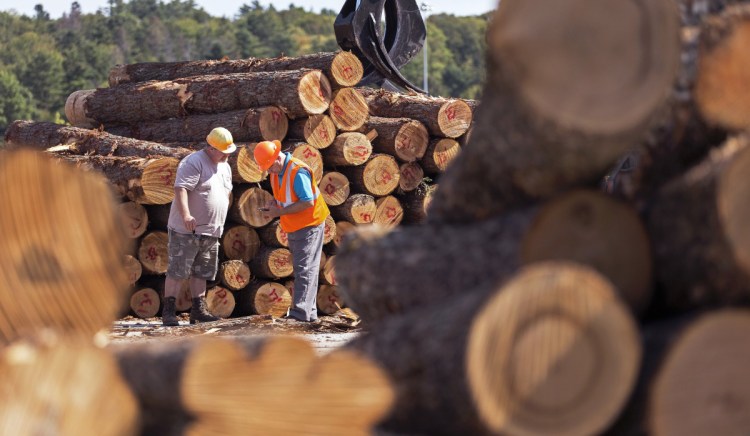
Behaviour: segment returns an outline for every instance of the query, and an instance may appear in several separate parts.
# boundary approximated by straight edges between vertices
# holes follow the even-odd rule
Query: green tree
[[[35,116],[35,112],[32,93],[22,85],[13,73],[4,69],[0,69],[0,132],[4,133],[9,124],[14,120],[23,119],[31,119]]]

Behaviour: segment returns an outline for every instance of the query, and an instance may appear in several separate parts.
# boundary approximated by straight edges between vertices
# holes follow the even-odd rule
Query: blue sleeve
[[[295,193],[300,201],[310,201],[314,200],[314,197],[312,187],[312,179],[308,171],[301,169],[297,172],[295,177],[294,184],[294,189]]]

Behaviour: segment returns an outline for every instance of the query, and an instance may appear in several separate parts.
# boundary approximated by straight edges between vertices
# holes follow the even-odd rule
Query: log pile
[[[213,127],[227,127],[240,149],[229,160],[233,173],[232,205],[221,241],[221,270],[216,284],[223,315],[227,306],[237,307],[234,316],[284,312],[254,303],[255,295],[259,282],[281,284],[292,274],[286,236],[277,223],[264,220],[258,208],[272,198],[266,175],[254,163],[252,149],[261,140],[282,140],[284,149],[310,165],[325,201],[334,212],[326,227],[325,254],[334,255],[340,241],[335,231],[343,226],[376,224],[388,227],[425,221],[424,206],[441,174],[460,149],[458,140],[472,124],[474,102],[457,99],[421,97],[356,87],[363,75],[361,61],[349,52],[336,52],[288,58],[132,64],[112,67],[109,88],[75,91],[68,99],[65,112],[73,127],[18,120],[7,129],[6,142],[12,147],[29,146],[104,174],[123,201],[120,210],[122,232],[137,245],[132,255],[141,263],[143,278],[133,284],[131,311],[136,316],[159,315],[151,305],[154,293],[163,295],[163,288],[151,279],[166,274],[166,232],[177,162],[205,145],[204,138]],[[326,302],[334,295],[342,308],[347,305],[335,288],[324,288]],[[321,287],[336,285],[328,282],[321,275]]]
[[[750,384],[742,366],[750,362],[750,239],[747,194],[750,190],[749,76],[750,5],[723,1],[649,1],[638,8],[611,0],[570,13],[569,5],[530,0],[503,0],[489,25],[487,80],[472,132],[434,190],[416,190],[404,207],[404,221],[427,218],[422,226],[356,228],[343,240],[335,258],[337,288],[370,329],[348,346],[369,355],[386,368],[398,388],[395,407],[378,429],[385,434],[600,434],[611,435],[746,434],[750,415],[741,405],[750,397]],[[383,116],[398,103],[370,101],[373,116]],[[632,158],[630,174],[607,173]]]

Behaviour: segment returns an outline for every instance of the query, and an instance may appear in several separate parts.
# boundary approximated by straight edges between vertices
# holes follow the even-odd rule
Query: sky
[[[493,9],[496,7],[498,0],[475,0],[467,1],[445,0],[417,0],[418,5],[424,1],[432,7],[432,13],[445,13],[457,15],[478,15]],[[17,14],[34,15],[34,6],[41,3],[52,18],[58,18],[65,12],[69,11],[72,0],[0,0],[0,10],[5,11],[14,10]],[[261,0],[260,3],[265,6],[272,4],[278,9],[287,9],[290,4],[317,12],[323,8],[330,9],[338,12],[344,4],[345,0]],[[243,4],[250,4],[253,0],[195,0],[196,4],[213,16],[221,16],[233,18]],[[83,13],[93,13],[108,6],[107,0],[77,0]]]

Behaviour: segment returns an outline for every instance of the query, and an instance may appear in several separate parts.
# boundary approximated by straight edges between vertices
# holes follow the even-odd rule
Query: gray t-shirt
[[[232,189],[232,178],[230,165],[226,162],[215,164],[204,150],[192,153],[182,160],[178,167],[174,186],[185,188],[188,192],[188,207],[191,214],[196,220],[196,234],[220,237],[223,231],[229,205],[229,196]],[[177,232],[187,234],[192,233],[186,229],[175,200],[170,210],[168,227]]]

